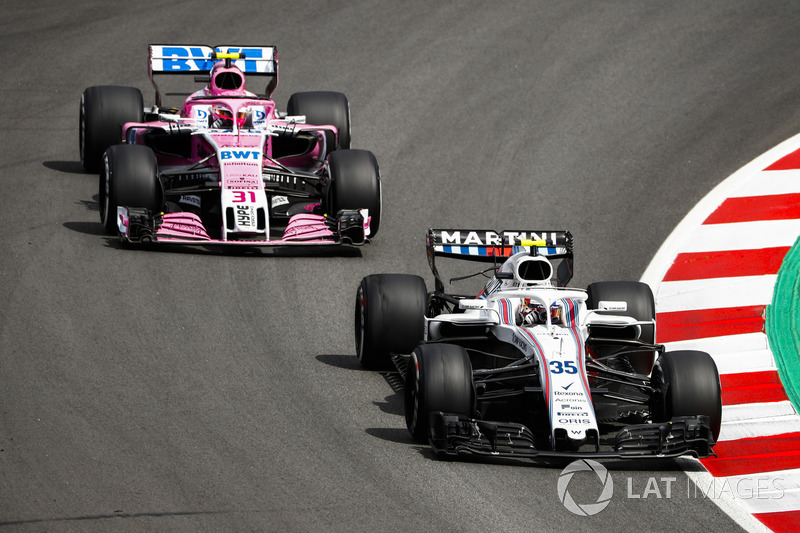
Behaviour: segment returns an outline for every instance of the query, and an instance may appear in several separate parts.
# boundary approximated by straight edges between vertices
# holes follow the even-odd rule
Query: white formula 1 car
[[[363,367],[377,369],[395,367],[405,374],[405,419],[413,439],[429,443],[439,455],[475,454],[508,457],[581,457],[608,458],[709,456],[719,434],[721,419],[720,379],[715,363],[707,353],[699,351],[668,351],[656,342],[655,304],[650,288],[641,282],[592,282],[586,290],[566,287],[572,276],[572,235],[565,231],[431,230],[427,234],[427,254],[435,280],[435,290],[429,293],[422,277],[399,274],[380,274],[364,277],[358,289],[355,308],[356,353]],[[480,294],[462,295],[447,293],[435,261],[439,256],[495,263],[482,273],[489,278]]]

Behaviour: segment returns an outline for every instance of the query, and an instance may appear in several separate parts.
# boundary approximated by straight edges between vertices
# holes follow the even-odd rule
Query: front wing
[[[601,450],[599,443],[592,451],[560,451],[536,449],[534,437],[530,429],[521,424],[508,422],[495,422],[471,419],[462,415],[433,412],[430,416],[431,431],[430,444],[436,454],[451,456],[466,454],[510,458],[541,458],[564,457],[605,459],[618,458],[667,458],[689,455],[699,458],[704,458],[714,454],[711,448],[715,443],[708,416],[673,417],[670,422],[628,425],[618,432],[609,450]]]
[[[256,235],[250,238],[233,240],[215,239],[210,237],[200,218],[195,214],[187,212],[152,214],[148,209],[119,206],[117,212],[117,220],[120,239],[126,243],[148,243],[215,246],[270,246],[324,246],[361,245],[368,242],[370,216],[365,210],[340,210],[335,217],[310,214],[299,214],[291,217],[282,235],[276,239],[271,239],[266,235]]]

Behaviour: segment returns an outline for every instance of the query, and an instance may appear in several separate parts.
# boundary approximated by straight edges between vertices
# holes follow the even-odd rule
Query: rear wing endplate
[[[427,252],[429,265],[436,279],[437,290],[444,289],[435,264],[435,256],[441,256],[483,262],[494,262],[498,268],[503,261],[515,253],[525,250],[548,258],[554,264],[558,285],[565,286],[572,277],[573,255],[573,239],[571,233],[565,230],[507,230],[498,232],[494,230],[454,229],[429,229],[426,239]]]
[[[276,46],[260,46],[220,45],[212,47],[203,45],[169,44],[150,44],[148,71],[151,82],[156,92],[156,106],[161,107],[161,95],[153,76],[157,74],[209,74],[216,61],[216,54],[238,54],[240,57],[231,63],[237,67],[247,76],[261,76],[270,78],[265,90],[266,96],[271,96],[278,84],[278,55]]]

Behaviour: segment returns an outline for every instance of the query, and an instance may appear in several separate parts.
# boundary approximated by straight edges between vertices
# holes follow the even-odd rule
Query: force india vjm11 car
[[[80,160],[87,171],[99,172],[99,199],[101,220],[110,234],[118,234],[124,242],[263,245],[320,245],[361,244],[378,233],[381,211],[381,185],[378,164],[370,151],[351,149],[349,101],[342,93],[320,91],[295,93],[289,98],[287,113],[279,112],[271,96],[278,84],[278,56],[275,46],[149,45],[149,76],[155,90],[155,106],[145,109],[140,90],[131,87],[97,86],[84,90],[80,107]],[[180,108],[165,108],[154,75],[190,74],[206,86],[187,97]],[[245,77],[269,79],[263,96],[245,89]]]
[[[427,256],[436,284],[431,293],[418,275],[380,274],[364,277],[358,289],[355,307],[356,352],[362,366],[375,370],[393,365],[405,375],[404,399],[406,426],[415,440],[429,443],[438,455],[473,454],[506,457],[580,457],[609,458],[709,456],[720,432],[721,414],[720,379],[715,363],[707,353],[699,351],[668,351],[657,343],[653,293],[647,285],[639,282],[596,282],[585,290],[566,287],[572,276],[573,252],[572,235],[565,231],[477,231],[431,229],[427,236]],[[490,278],[478,296],[446,293],[435,262],[438,256],[495,263],[481,274]]]

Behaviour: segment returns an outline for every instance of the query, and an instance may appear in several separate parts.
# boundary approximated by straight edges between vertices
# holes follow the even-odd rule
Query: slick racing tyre
[[[650,321],[655,319],[655,307],[653,293],[646,283],[625,281],[609,281],[589,284],[588,288],[587,309],[596,310],[601,302],[626,302],[627,311],[600,311],[600,314],[609,314],[626,316],[643,321]],[[646,375],[650,374],[655,359],[656,351],[632,353],[627,356],[635,372]],[[655,327],[651,325],[642,325],[638,340],[650,344],[655,344]],[[606,338],[618,338],[614,335],[619,335],[630,340],[629,329],[602,328],[602,336]]]
[[[423,339],[424,318],[427,305],[427,289],[424,281],[420,276],[401,274],[375,274],[363,278],[357,292],[355,304],[355,336],[356,354],[362,366],[368,369],[385,369],[391,366],[390,354],[394,353],[399,354],[409,354]]]
[[[122,142],[122,125],[128,122],[143,122],[143,100],[141,92],[137,88],[114,86],[94,86],[86,89],[82,94],[80,106],[79,129],[79,146],[81,162],[85,170],[93,173],[99,171],[103,154],[108,147]]]
[[[326,145],[329,153],[339,149],[349,149],[351,145],[351,133],[349,104],[345,95],[339,92],[321,91],[312,91],[308,92],[301,92],[292,94],[287,104],[287,115],[292,116],[305,115],[307,124],[316,125],[332,125],[336,127],[338,132],[338,144],[334,139],[333,135],[326,135]]]
[[[437,411],[471,417],[474,411],[475,393],[470,359],[465,349],[461,346],[449,344],[423,344],[414,351],[408,364],[405,380],[404,405],[407,428],[414,439],[420,442],[427,442],[430,435],[430,414]]]
[[[716,441],[719,435],[721,423],[721,390],[719,374],[715,362],[708,353],[694,350],[665,352],[659,357],[652,371],[651,383],[655,391],[651,409],[652,418],[656,422],[668,422],[672,417],[704,415],[710,418],[712,433]]]
[[[371,218],[369,239],[375,237],[379,231],[382,205],[380,172],[376,158],[371,152],[364,150],[341,150],[331,154],[328,161],[330,181],[323,206],[328,214],[334,216],[342,209],[367,209]]]
[[[159,188],[157,184],[157,162],[153,151],[146,146],[119,144],[109,147],[103,155],[99,183],[99,204],[101,221],[109,234],[118,235],[117,206],[146,208],[153,212],[159,211]]]

